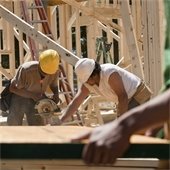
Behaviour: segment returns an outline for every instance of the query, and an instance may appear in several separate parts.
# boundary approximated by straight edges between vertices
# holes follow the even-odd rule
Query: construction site
[[[34,106],[38,113],[44,120],[44,126],[29,126],[24,115],[22,126],[8,126],[7,121],[9,111],[1,111],[0,116],[0,140],[1,144],[0,165],[0,169],[5,170],[52,170],[56,169],[63,170],[70,168],[80,170],[90,169],[90,170],[98,168],[102,170],[112,169],[123,170],[145,170],[168,169],[169,165],[169,139],[160,139],[137,134],[132,136],[130,141],[131,146],[127,153],[122,157],[118,159],[114,165],[106,166],[87,166],[81,159],[82,146],[87,142],[83,143],[71,144],[70,139],[75,136],[118,119],[117,101],[110,101],[101,96],[91,93],[79,107],[77,111],[64,123],[58,124],[59,118],[73,99],[82,85],[75,73],[75,65],[79,59],[86,58],[92,59],[101,64],[110,63],[120,67],[137,76],[146,83],[152,92],[151,99],[158,95],[163,85],[164,43],[165,22],[164,17],[164,6],[162,0],[0,0],[0,59],[1,63],[0,68],[0,88],[1,94],[10,80],[14,77],[19,67],[24,63],[31,61],[38,61],[41,52],[48,49],[56,50],[60,57],[58,85],[59,97],[60,101],[57,104],[51,100],[43,100]],[[50,98],[52,92],[47,88],[46,95]]]

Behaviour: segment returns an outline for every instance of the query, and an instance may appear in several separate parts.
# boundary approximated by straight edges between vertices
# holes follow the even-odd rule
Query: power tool
[[[54,102],[55,101],[49,98],[44,98],[46,99],[42,99],[38,101],[35,105],[35,109],[37,110],[37,114],[35,115],[40,115],[45,120],[45,124],[55,125],[59,125],[60,123],[59,117],[59,113],[61,110],[58,105]]]

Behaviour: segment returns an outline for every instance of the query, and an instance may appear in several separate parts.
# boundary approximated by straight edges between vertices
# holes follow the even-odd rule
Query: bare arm
[[[169,119],[170,113],[170,89],[146,103],[140,106],[135,108],[128,112],[127,113],[126,115],[119,119],[121,125],[122,124],[124,125],[122,126],[127,126],[131,134],[135,133],[141,130],[143,130],[149,128],[153,126],[157,126]]]
[[[170,115],[170,89],[160,95],[156,97],[148,102],[133,109],[124,114],[117,120],[94,129],[91,132],[81,135],[72,141],[80,141],[84,139],[89,139],[88,144],[84,148],[83,153],[83,157],[84,161],[88,164],[111,164],[115,162],[117,158],[121,156],[127,149],[129,145],[129,140],[131,135],[141,130],[155,126],[160,125],[158,124],[163,123],[169,119]]]
[[[128,97],[126,92],[121,78],[119,74],[115,72],[113,73],[112,73],[109,79],[109,84],[110,86],[116,94],[118,98],[118,106],[117,110],[119,111],[117,111],[118,113],[116,114],[121,115],[128,110]]]
[[[56,80],[55,78],[53,81],[49,86],[51,90],[53,93],[53,97],[52,97],[55,102],[58,103],[60,99],[59,98],[58,82],[58,73],[56,76]]]
[[[81,89],[80,89],[72,101],[68,106],[66,110],[62,115],[60,119],[61,119],[61,122],[64,122],[66,120],[75,113],[80,105],[88,95],[89,94],[89,90],[83,85],[82,85]]]

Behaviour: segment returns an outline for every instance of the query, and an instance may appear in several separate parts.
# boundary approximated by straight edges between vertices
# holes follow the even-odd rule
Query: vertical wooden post
[[[145,62],[144,72],[146,76],[146,81],[150,86],[153,92],[154,96],[158,94],[161,88],[162,84],[163,77],[162,74],[162,47],[161,32],[160,28],[163,23],[161,25],[160,15],[161,3],[158,1],[152,2],[154,1],[148,1],[142,0],[142,5],[143,19],[142,17],[143,22],[144,44],[143,42],[144,56],[144,64]]]
[[[81,57],[81,38],[80,33],[81,35],[80,28],[80,22],[79,9],[76,9],[76,25],[75,29],[76,33],[76,55],[79,57]]]
[[[139,52],[138,46],[135,33],[134,26],[132,18],[132,16],[128,2],[130,2],[127,0],[121,0],[120,3],[120,12],[122,17],[123,25],[125,29],[124,29],[129,52],[131,58],[132,64],[132,69],[133,73],[134,73],[141,78],[144,79],[143,68],[142,70],[142,65]]]
[[[87,40],[88,50],[88,57],[91,58],[96,59],[96,36],[97,24],[97,20],[94,18],[91,17],[89,18],[91,22],[90,26],[86,27],[88,28],[87,32],[88,32]],[[89,4],[89,5],[93,10],[94,12],[94,1],[90,1]]]

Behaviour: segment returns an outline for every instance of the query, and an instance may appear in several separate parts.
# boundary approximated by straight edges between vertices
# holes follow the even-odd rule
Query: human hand
[[[72,139],[72,142],[79,142],[83,140],[88,139],[89,140],[83,149],[82,157],[86,164],[103,165],[113,164],[116,160],[116,158],[120,157],[125,151],[128,148],[129,144],[129,136],[123,132],[122,127],[114,122],[112,122],[96,128],[92,130],[92,131],[77,137],[77,138]]]
[[[59,126],[63,123],[62,122],[58,116],[54,116],[52,119],[51,126]]]
[[[52,97],[52,98],[55,102],[56,104],[59,103],[60,99],[58,94],[54,94]]]

